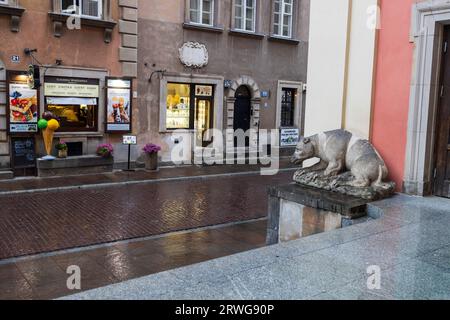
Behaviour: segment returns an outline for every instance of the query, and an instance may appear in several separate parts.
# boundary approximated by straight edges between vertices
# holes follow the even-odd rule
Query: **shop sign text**
[[[46,96],[69,97],[76,97],[95,98],[99,98],[99,86],[97,85],[73,84],[69,83],[45,83],[44,87]]]

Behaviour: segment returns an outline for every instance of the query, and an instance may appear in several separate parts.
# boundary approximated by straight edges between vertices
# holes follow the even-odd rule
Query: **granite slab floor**
[[[220,299],[327,299],[359,300],[392,299],[450,299],[450,200],[438,198],[421,198],[398,195],[393,198],[374,203],[371,207],[371,214],[381,214],[382,218],[334,231],[320,234],[287,243],[266,247],[125,282],[112,285],[63,298],[68,300],[99,299],[185,299],[189,300]],[[380,289],[368,289],[369,266],[378,266],[380,270]]]

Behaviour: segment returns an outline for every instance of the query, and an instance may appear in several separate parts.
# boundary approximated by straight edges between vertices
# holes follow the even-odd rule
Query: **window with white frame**
[[[213,22],[214,10],[214,0],[190,0],[189,14],[191,23],[206,25],[212,26],[214,21]]]
[[[275,0],[274,3],[273,31],[273,34],[277,36],[291,38],[292,36],[293,12],[293,0]]]
[[[103,0],[61,0],[61,12],[65,14],[75,15],[79,15],[83,17],[94,18],[102,19],[102,4]]]
[[[235,0],[235,6],[234,10],[235,18],[235,23],[234,28],[238,30],[248,31],[251,32],[255,32],[256,18],[256,0]]]

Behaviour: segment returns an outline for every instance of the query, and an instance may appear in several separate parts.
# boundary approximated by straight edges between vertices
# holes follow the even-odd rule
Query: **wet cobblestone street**
[[[267,212],[267,189],[269,185],[288,183],[292,175],[291,171],[270,177],[257,175],[220,177],[201,180],[197,179],[182,181],[161,182],[152,184],[100,188],[102,189],[59,191],[5,196],[0,197],[0,259],[85,246],[161,234],[169,232],[265,217]]]

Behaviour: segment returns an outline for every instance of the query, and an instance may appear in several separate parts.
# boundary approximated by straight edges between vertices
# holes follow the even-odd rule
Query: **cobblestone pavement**
[[[111,187],[95,189],[62,191],[3,196],[0,197],[0,259],[123,240],[161,234],[169,232],[265,217],[267,212],[267,186],[291,182],[292,172],[286,172],[273,176],[254,175],[221,177],[180,181],[171,181],[140,185]]]

